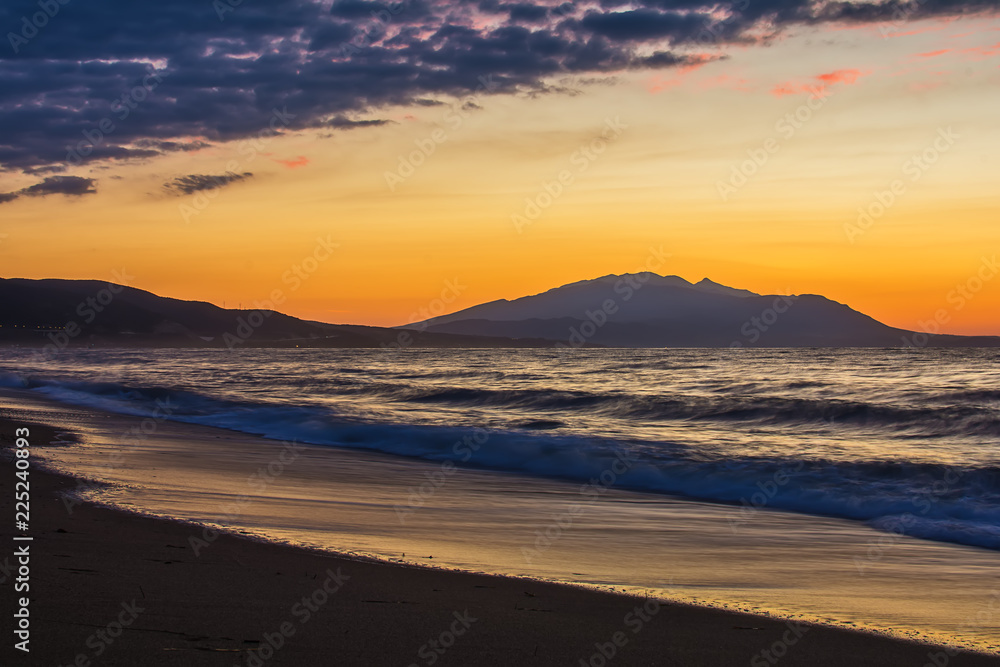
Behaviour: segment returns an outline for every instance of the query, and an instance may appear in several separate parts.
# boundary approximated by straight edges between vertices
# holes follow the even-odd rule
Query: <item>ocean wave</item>
[[[897,515],[880,517],[868,523],[873,527],[887,533],[936,541],[950,542],[1000,551],[1000,526],[988,521],[979,521],[948,518],[946,519],[926,518],[910,514]]]
[[[28,382],[27,378],[19,374],[7,373],[0,373],[0,388],[25,388],[28,386]]]
[[[171,387],[136,387],[110,382],[64,382],[8,374],[0,376],[0,386],[29,388],[61,401],[132,415],[159,416],[178,421],[225,428],[281,440],[378,451],[433,461],[451,461],[466,465],[570,480],[585,485],[609,479],[617,487],[732,504],[734,530],[763,507],[865,521],[877,528],[895,533],[901,516],[912,519],[901,529],[910,536],[1000,549],[1000,468],[987,465],[950,465],[889,460],[845,461],[787,456],[712,456],[679,443],[604,439],[561,432],[566,422],[554,420],[528,420],[509,430],[371,422],[346,419],[324,404],[227,400]],[[521,392],[518,400],[543,400],[541,393]],[[445,393],[440,399],[455,401],[456,395]],[[636,402],[617,409],[636,409]],[[584,401],[594,396],[574,396]],[[566,400],[558,395],[548,400]],[[471,394],[478,401],[483,394]]]
[[[376,395],[389,400],[415,403],[546,411],[580,411],[612,417],[652,420],[743,421],[764,425],[784,425],[827,422],[860,427],[883,429],[888,427],[921,435],[1000,435],[1000,410],[988,406],[969,404],[917,405],[907,406],[842,399],[765,396],[754,393],[752,385],[743,385],[744,394],[726,387],[725,395],[713,396],[631,394],[623,392],[596,392],[581,390],[523,389],[495,389],[479,387],[411,386],[389,383],[370,383],[347,389],[347,393]]]
[[[1000,389],[995,390],[989,389],[971,389],[967,390],[960,390],[951,392],[947,392],[939,396],[937,400],[951,402],[967,402],[971,401],[980,402],[1000,402]]]

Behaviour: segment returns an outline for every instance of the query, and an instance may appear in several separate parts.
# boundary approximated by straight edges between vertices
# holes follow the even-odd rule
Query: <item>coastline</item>
[[[196,558],[189,545],[191,526],[82,502],[69,513],[60,495],[77,487],[72,477],[36,468],[32,469],[32,649],[29,660],[15,653],[8,664],[81,664],[78,655],[92,664],[330,664],[582,664],[590,663],[716,665],[742,664],[825,665],[850,664],[911,665],[940,664],[973,666],[999,664],[998,658],[965,652],[955,655],[939,647],[866,633],[674,603],[661,603],[574,586],[365,560],[221,533]],[[0,428],[7,463],[14,428],[29,425],[2,410]],[[42,449],[57,437],[50,428],[31,424],[33,445]],[[122,634],[107,643],[99,633],[116,631],[115,622],[122,622]],[[12,515],[13,494],[5,494],[0,504]],[[430,643],[450,644],[443,654]],[[0,655],[9,656],[12,647],[7,642]]]

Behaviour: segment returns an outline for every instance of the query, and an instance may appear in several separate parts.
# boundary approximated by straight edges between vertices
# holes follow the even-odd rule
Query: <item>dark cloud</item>
[[[687,62],[687,59],[680,57],[676,54],[671,52],[657,52],[644,59],[644,64],[649,67],[656,68],[673,66]]]
[[[325,124],[326,126],[338,129],[351,129],[367,127],[381,126],[394,122],[386,119],[352,120],[339,116],[329,120]]]
[[[515,22],[520,22],[533,23],[540,22],[547,18],[549,13],[549,7],[525,3],[519,3],[502,6],[508,11],[511,20]]]
[[[13,193],[0,193],[0,203],[10,202],[22,196],[30,196],[34,197],[58,194],[73,196],[79,196],[96,193],[95,180],[93,179],[74,176],[55,176],[46,178],[41,182]]]
[[[331,5],[330,14],[336,17],[355,20],[367,20],[379,22],[387,22],[396,16],[405,12],[412,18],[426,16],[431,12],[430,7],[424,2],[412,0],[408,1],[393,0],[389,2],[383,2],[359,0],[337,0]]]
[[[137,147],[151,149],[158,152],[175,152],[179,151],[188,152],[199,150],[210,147],[212,145],[203,141],[194,141],[184,142],[166,141],[150,139],[140,139],[133,144]]]
[[[10,31],[0,52],[0,170],[54,169],[97,161],[149,159],[168,152],[257,135],[271,127],[276,111],[286,118],[279,131],[326,127],[346,129],[372,121],[346,121],[391,105],[418,104],[484,92],[484,79],[491,82],[488,93],[558,93],[551,77],[600,76],[629,70],[687,64],[706,47],[748,42],[796,23],[905,21],[997,11],[998,0],[586,0],[574,3],[485,0],[458,3],[441,0],[364,1],[273,0],[267,3],[184,0],[139,3],[132,0],[92,0],[62,4],[43,27],[27,29],[22,19],[39,13],[37,0],[6,0],[0,4],[0,35]]]
[[[365,19],[370,18],[371,13],[385,8],[381,3],[369,2],[361,0],[337,0],[331,5],[330,14],[337,17],[352,19]]]
[[[20,194],[28,196],[44,196],[54,194],[62,194],[76,196],[96,193],[95,179],[72,176],[53,176],[45,179],[40,183],[21,190]]]
[[[706,24],[705,17],[695,14],[682,14],[674,12],[662,12],[647,10],[633,10],[610,13],[602,12],[588,12],[581,22],[583,27],[597,34],[619,41],[637,41],[668,38],[683,41],[689,40],[704,28]]]
[[[230,184],[254,176],[249,172],[239,173],[227,172],[219,175],[209,175],[195,174],[179,177],[167,183],[162,187],[172,194],[179,195],[191,194],[195,192],[220,188]]]
[[[60,173],[66,171],[66,167],[63,165],[54,165],[50,166],[45,166],[33,168],[24,168],[23,173],[30,175],[41,175],[53,173]]]

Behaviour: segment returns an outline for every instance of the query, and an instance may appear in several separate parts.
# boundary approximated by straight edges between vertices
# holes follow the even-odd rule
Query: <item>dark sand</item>
[[[554,665],[836,665],[999,665],[1000,659],[965,653],[952,656],[943,649],[834,628],[789,625],[783,621],[696,607],[648,602],[654,613],[640,612],[644,600],[553,584],[357,560],[223,534],[195,556],[188,540],[200,532],[189,525],[135,515],[90,505],[77,505],[69,515],[60,494],[77,486],[74,480],[34,468],[31,473],[31,654],[25,655],[13,650],[12,615],[15,609],[12,573],[2,583],[3,646],[0,652],[1,665]],[[0,419],[0,441],[3,445],[0,566],[11,564],[14,472],[10,451],[16,424]],[[42,450],[54,435],[44,427],[32,426],[32,445]],[[319,593],[330,572],[339,573],[343,584],[334,594]],[[302,599],[315,594],[316,605],[306,621]],[[430,647],[431,640],[450,645],[443,654]],[[597,645],[616,654],[606,664]],[[270,651],[268,635],[282,648]],[[277,640],[283,626],[288,636]]]

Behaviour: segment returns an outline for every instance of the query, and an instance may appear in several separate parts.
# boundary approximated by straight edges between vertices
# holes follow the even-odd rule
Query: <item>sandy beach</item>
[[[34,468],[31,473],[30,654],[24,656],[5,641],[4,665],[328,665],[552,665],[665,665],[1000,665],[999,659],[860,632],[673,603],[532,580],[473,574],[354,558],[215,532],[199,547],[191,525],[65,500],[79,483],[70,477]],[[13,476],[10,451],[15,428],[30,427],[32,445],[42,454],[65,437],[45,425],[29,424],[7,397],[0,413],[5,465]],[[6,515],[13,515],[13,493],[0,497]],[[7,576],[5,603],[13,609],[12,577]]]

